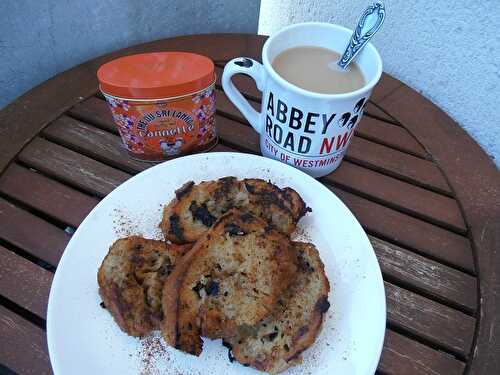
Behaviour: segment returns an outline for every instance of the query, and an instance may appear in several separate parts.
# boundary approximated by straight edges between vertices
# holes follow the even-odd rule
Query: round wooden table
[[[375,90],[344,161],[337,171],[321,179],[351,210],[366,230],[378,257],[385,281],[388,311],[385,344],[379,367],[380,374],[498,374],[500,370],[500,183],[499,171],[479,146],[442,111],[425,98],[385,73]],[[148,51],[183,50],[205,54],[215,61],[219,78],[226,61],[237,56],[248,56],[258,60],[265,37],[239,34],[218,34],[180,37],[140,45],[97,58],[61,74],[33,89],[0,112],[0,372],[43,374],[51,373],[46,345],[45,324],[48,295],[54,272],[71,234],[93,207],[120,183],[151,165],[130,159],[125,152],[104,100],[98,92],[96,70],[103,63],[118,56]],[[234,151],[259,154],[258,136],[226,97],[217,81],[217,125],[220,141],[213,151]],[[235,82],[257,109],[262,95],[248,77],[237,76]]]

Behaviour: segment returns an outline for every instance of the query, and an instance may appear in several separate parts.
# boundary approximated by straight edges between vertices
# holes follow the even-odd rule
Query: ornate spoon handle
[[[366,8],[358,22],[358,23],[344,52],[337,64],[343,69],[346,69],[347,67],[366,44],[381,27],[385,19],[385,7],[382,1],[378,1]],[[375,23],[366,31],[362,31],[366,26],[367,18],[373,15],[376,16]]]

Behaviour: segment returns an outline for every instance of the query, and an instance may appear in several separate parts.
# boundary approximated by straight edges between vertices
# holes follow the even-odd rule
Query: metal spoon
[[[362,14],[347,46],[343,54],[337,64],[344,71],[357,55],[373,36],[381,27],[385,19],[385,7],[382,1],[377,1],[372,5],[367,7]]]

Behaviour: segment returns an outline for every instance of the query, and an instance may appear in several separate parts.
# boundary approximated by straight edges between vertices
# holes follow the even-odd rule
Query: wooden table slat
[[[469,272],[474,272],[474,265],[471,246],[467,238],[418,219],[404,214],[363,198],[334,187],[329,188],[343,201],[367,230],[385,239],[389,239],[393,242],[417,251],[431,257]]]
[[[69,239],[69,235],[61,229],[26,211],[1,198],[0,199],[0,237],[6,241],[34,256],[54,266],[57,265]]]
[[[442,352],[430,348],[393,331],[388,329],[385,336],[384,347],[379,364],[378,370],[385,375],[404,375],[408,374],[415,375],[462,375],[466,365],[452,356]]]
[[[243,123],[248,124],[248,123],[241,113],[234,105],[229,99],[225,93],[221,90],[216,90],[216,105],[218,113],[223,115],[236,121]],[[261,104],[255,101],[249,100],[249,104],[256,110],[259,112],[261,111]]]
[[[392,148],[424,158],[428,158],[429,156],[425,150],[404,128],[373,118],[364,115],[356,129],[356,135]]]
[[[92,97],[83,102],[77,104],[68,111],[68,114],[76,118],[111,132],[118,134],[117,128],[113,121],[112,116],[105,101],[96,97]]]
[[[23,150],[19,156],[20,160],[32,167],[85,191],[92,194],[102,197],[108,194],[114,189],[130,177],[130,175],[126,173],[108,166],[76,152],[41,138],[36,138]]]
[[[470,312],[475,312],[477,305],[477,282],[476,278],[439,263],[418,255],[393,244],[379,239],[373,236],[369,236],[370,240],[378,259],[380,266],[385,278],[396,281],[426,294],[431,295],[444,302],[464,309]]]
[[[49,292],[53,276],[50,272],[16,254],[5,248],[0,245],[0,294],[25,309],[45,319]]]
[[[347,153],[347,159],[389,175],[402,179],[418,186],[420,186],[446,194],[452,194],[451,190],[444,177],[436,165],[429,161],[421,159],[411,155],[403,153],[383,145],[377,144],[358,137],[353,137]]]
[[[232,81],[235,85],[247,99],[252,100],[259,103],[261,102],[262,94],[260,90],[256,86],[255,81],[251,78],[245,75],[241,74],[237,74],[232,77]],[[223,72],[223,68],[219,66],[215,66],[216,78],[216,86],[219,90],[222,90],[222,85],[221,81]]]
[[[41,174],[16,164],[12,164],[7,169],[0,177],[0,191],[7,195],[60,221],[76,228],[94,206],[98,203],[98,199],[82,193],[49,178]]]
[[[230,147],[226,146],[222,144],[217,144],[214,148],[209,151],[212,152],[241,152]]]
[[[0,305],[0,336],[2,341],[0,347],[0,363],[14,371],[20,374],[31,374],[35,375],[52,374],[47,351],[45,333],[43,330],[7,309]]]
[[[322,181],[335,184],[377,201],[386,206],[406,212],[423,219],[463,234],[467,231],[458,203],[455,199],[431,191],[394,178],[363,167],[345,160],[334,173],[324,177]]]
[[[63,116],[50,125],[44,130],[43,135],[52,141],[65,145],[70,145],[73,150],[93,158],[97,157],[102,161],[114,167],[120,168],[129,173],[135,173],[149,168],[152,164],[131,159],[124,147],[120,137],[103,130],[66,116]]]
[[[475,327],[475,319],[467,315],[409,291],[384,281],[387,303],[387,317],[389,324],[409,332],[414,335],[430,342],[454,353],[464,356],[468,355],[472,344]]]
[[[389,75],[385,73],[382,73],[381,79],[374,89],[371,96],[371,100],[377,103],[381,101],[402,86],[402,82]]]
[[[367,116],[372,117],[379,120],[390,123],[397,126],[401,126],[396,119],[386,112],[381,108],[370,100],[365,104],[364,114]]]

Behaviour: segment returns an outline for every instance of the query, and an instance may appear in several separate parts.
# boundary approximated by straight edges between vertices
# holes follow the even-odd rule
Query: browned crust
[[[193,181],[188,181],[178,189],[175,192],[176,199],[181,199],[182,197],[190,192],[195,184]]]
[[[310,320],[306,334],[302,335],[298,335],[294,341],[294,345],[291,349],[290,354],[285,360],[288,364],[288,366],[280,368],[273,369],[272,366],[268,369],[269,372],[274,373],[278,373],[284,371],[288,368],[300,362],[301,360],[301,354],[307,349],[313,345],[321,330],[324,316],[330,307],[328,300],[328,296],[330,289],[330,285],[324,270],[324,265],[318,255],[318,261],[316,265],[320,264],[321,275],[323,288],[321,296],[316,301],[313,315]]]
[[[179,290],[190,266],[193,261],[198,254],[200,249],[203,245],[202,240],[198,243],[194,245],[181,259],[167,279],[163,291],[162,303],[164,312],[164,318],[161,324],[161,332],[166,342],[174,348],[179,348],[179,330],[178,326],[179,308]],[[201,352],[202,348],[201,338],[198,343],[192,348],[191,353],[198,356]]]
[[[136,324],[139,322],[128,322],[124,317],[124,311],[126,308],[120,301],[119,290],[116,288],[112,288],[110,292],[108,288],[99,287],[99,294],[103,301],[105,308],[109,311],[113,318],[122,331],[134,337],[140,337],[146,335],[154,328],[152,322],[148,320],[143,321],[143,324]],[[98,274],[98,281],[99,285],[103,285],[106,282],[100,270]]]
[[[106,274],[104,265],[110,257],[115,246],[125,246],[125,252],[124,256],[129,256],[128,262],[129,268],[126,273],[134,273],[135,267],[143,264],[144,260],[141,255],[132,255],[134,247],[138,245],[142,248],[147,247],[152,247],[159,248],[167,252],[171,261],[175,262],[176,257],[180,257],[191,247],[187,245],[180,246],[178,245],[166,244],[165,242],[143,238],[139,236],[131,236],[115,241],[103,261],[98,271],[97,279],[99,287],[99,293],[103,301],[104,305],[120,328],[129,335],[138,337],[146,335],[158,326],[158,322],[161,317],[156,317],[145,303],[145,293],[142,287],[133,276],[129,276],[121,287],[112,280],[112,276]],[[135,309],[136,316],[128,315]]]
[[[311,319],[308,328],[307,333],[302,336],[298,335],[295,341],[291,352],[289,356],[285,359],[291,366],[295,364],[294,360],[299,360],[302,353],[311,346],[313,345],[317,337],[321,331],[323,321],[323,317],[326,311],[323,312],[316,309]],[[316,303],[318,303],[322,299],[328,298],[329,286],[324,295],[319,298]],[[284,371],[287,367],[285,368],[279,369],[279,372]]]
[[[297,192],[293,189],[289,187],[286,187],[282,189],[269,181],[267,181],[260,179],[251,178],[243,180],[248,190],[250,186],[258,187],[258,191],[253,192],[255,195],[260,196],[260,200],[265,204],[270,205],[274,205],[280,209],[289,213],[293,219],[294,225],[310,210]]]
[[[330,290],[330,285],[324,269],[324,265],[317,251],[314,247],[314,244],[309,246],[313,246],[316,259],[315,265],[320,273],[322,281],[322,292],[316,301],[313,316],[311,317],[309,326],[306,334],[302,335],[298,335],[294,342],[290,355],[286,358],[286,362],[290,363],[290,365],[294,365],[293,360],[300,358],[301,353],[311,346],[315,341],[321,330],[323,319],[331,304],[328,301],[328,297]],[[278,370],[283,372],[286,368]]]
[[[288,198],[292,203],[293,210],[295,217],[296,223],[304,216],[309,212],[313,212],[311,208],[307,206],[305,202],[295,190],[289,187],[285,187],[282,191]]]

